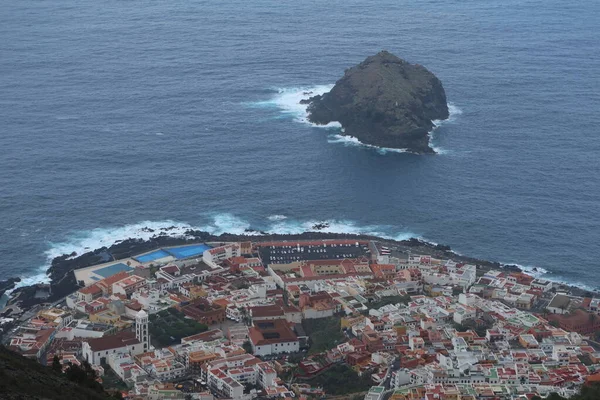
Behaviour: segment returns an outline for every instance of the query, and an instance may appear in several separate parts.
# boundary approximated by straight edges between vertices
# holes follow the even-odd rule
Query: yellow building
[[[122,321],[120,316],[110,311],[103,311],[95,314],[90,314],[89,317],[90,322],[101,323],[109,325],[114,326],[119,330],[121,330],[129,327],[133,324],[128,321]]]
[[[208,296],[208,293],[202,286],[198,285],[194,285],[189,288],[189,296],[191,300],[195,299]]]
[[[355,325],[361,323],[365,321],[365,317],[361,315],[357,315],[359,316],[352,316],[342,317],[341,320],[341,329],[348,328],[350,328]]]
[[[43,319],[56,326],[63,327],[72,317],[69,312],[56,308],[51,308],[49,309],[43,309],[38,312],[38,317]]]

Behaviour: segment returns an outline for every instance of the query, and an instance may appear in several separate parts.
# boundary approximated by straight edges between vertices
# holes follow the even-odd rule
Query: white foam
[[[172,237],[186,237],[185,232],[190,229],[205,231],[218,236],[223,233],[260,235],[259,231],[247,232],[251,227],[272,234],[298,234],[311,231],[330,233],[360,234],[376,236],[399,241],[416,238],[427,241],[419,235],[409,231],[399,231],[391,225],[360,225],[354,221],[350,220],[327,219],[323,220],[297,220],[281,214],[270,215],[253,227],[248,221],[230,213],[214,213],[207,216],[207,223],[196,226],[171,220],[159,221],[146,221],[129,225],[96,229],[89,231],[76,232],[63,242],[49,243],[50,247],[45,253],[47,260],[47,265],[41,267],[31,275],[23,277],[17,287],[43,282],[48,282],[46,271],[54,257],[75,252],[81,254],[103,247],[109,247],[117,242],[132,238],[147,240],[155,236],[162,234]],[[551,273],[543,268],[536,267],[537,271],[533,271],[534,266],[525,266],[513,263],[503,263],[516,265],[532,275],[556,282],[574,285],[589,290],[597,290],[579,282],[562,281],[553,277]]]
[[[276,215],[270,215],[267,219],[271,221],[279,221],[287,219],[287,216],[279,214],[274,214]]]
[[[38,283],[49,283],[50,279],[46,272],[50,265],[39,267],[37,271],[31,275],[21,276],[21,281],[15,285],[15,289],[20,287],[32,285]],[[13,290],[10,290],[5,293],[10,294]]]
[[[272,99],[265,101],[250,103],[254,106],[263,107],[274,107],[278,109],[285,115],[289,115],[297,122],[308,124],[315,127],[319,127],[331,129],[341,129],[341,123],[333,121],[325,125],[314,124],[308,120],[307,104],[300,104],[301,101],[317,95],[321,95],[330,91],[334,85],[316,85],[318,86],[306,87],[278,88],[277,93]]]
[[[348,146],[361,147],[371,149],[376,151],[380,154],[384,155],[391,152],[396,153],[405,153],[410,152],[406,149],[401,149],[382,147],[372,145],[363,143],[356,137],[337,134],[333,135],[329,135],[328,139],[328,143],[340,143],[348,147]]]
[[[50,242],[48,250],[44,253],[47,261],[46,265],[39,267],[37,271],[29,275],[21,276],[21,282],[17,283],[15,288],[32,285],[38,283],[48,283],[50,280],[46,272],[50,266],[52,260],[56,257],[75,252],[78,255],[104,247],[109,247],[118,242],[131,238],[135,238],[146,240],[163,233],[171,237],[185,237],[185,232],[189,229],[194,229],[191,225],[168,220],[164,221],[145,221],[135,224],[117,227],[100,228],[89,231],[74,232],[66,241],[60,242]]]
[[[537,278],[542,276],[548,274],[547,270],[541,267],[532,266],[519,264],[517,263],[509,263],[501,262],[502,265],[514,265],[521,269],[523,271],[530,275],[531,275]]]
[[[432,122],[434,126],[432,130],[429,133],[429,146],[438,154],[450,154],[451,151],[434,145],[434,134],[437,129],[441,126],[448,123],[452,123],[456,121],[456,117],[463,113],[461,109],[453,103],[448,103],[447,106],[448,106],[449,116],[446,120],[433,120]]]
[[[213,221],[196,229],[208,232],[214,235],[219,235],[224,233],[239,234],[258,234],[255,232],[247,232],[246,230],[251,228],[248,222],[230,213],[214,213],[210,215]]]
[[[432,122],[434,126],[434,130],[438,127],[444,124],[456,122],[457,116],[461,115],[464,113],[463,112],[458,106],[453,103],[448,103],[447,106],[448,106],[449,116],[447,119],[441,120],[433,120]]]
[[[317,95],[321,95],[330,91],[334,85],[316,85],[318,86],[305,87],[277,88],[277,94],[271,100],[249,103],[255,107],[274,107],[280,110],[283,114],[293,117],[294,121],[310,125],[315,127],[319,127],[344,131],[339,122],[331,122],[326,125],[320,125],[312,123],[308,119],[307,104],[300,104],[301,101]],[[409,153],[406,149],[389,148],[370,145],[361,142],[356,137],[333,134],[328,139],[328,143],[369,148],[374,150],[383,155],[390,153]],[[440,125],[450,122],[454,122],[457,116],[462,114],[462,110],[453,103],[448,103],[449,117],[445,120],[436,120],[432,121],[434,127],[429,134],[429,145],[437,154],[449,154],[448,150],[432,145],[433,133]]]
[[[47,260],[46,264],[38,268],[35,272],[21,277],[22,281],[18,283],[16,287],[28,286],[37,283],[46,283],[50,280],[46,273],[54,258],[62,255],[75,253],[79,255],[104,247],[109,247],[121,241],[132,238],[146,240],[162,234],[172,237],[186,237],[186,230],[199,230],[208,232],[214,235],[219,235],[224,233],[239,234],[260,235],[258,231],[248,232],[251,227],[250,223],[243,219],[230,213],[215,213],[210,215],[208,223],[197,226],[170,220],[158,221],[145,221],[134,224],[95,229],[88,231],[81,231],[71,234],[68,239],[60,242],[48,242],[49,248],[44,254]],[[298,234],[309,231],[318,231],[312,228],[318,224],[324,224],[323,229],[318,229],[319,232],[335,233],[364,234],[399,240],[407,239],[416,235],[409,232],[389,234],[390,227],[373,225],[369,226],[359,226],[354,221],[340,220],[327,220],[323,221],[313,220],[301,221],[289,219],[286,215],[275,214],[266,218],[264,223],[255,228],[274,234]]]
[[[393,228],[381,225],[371,225],[359,226],[356,222],[348,220],[310,220],[302,221],[290,219],[282,221],[278,221],[271,224],[264,230],[269,233],[276,234],[300,234],[304,232],[344,233],[345,234],[359,234],[377,236],[384,238],[396,240],[405,240],[414,237],[420,237],[411,232],[389,233]]]
[[[67,241],[50,243],[50,249],[45,252],[46,257],[50,260],[61,255],[74,253],[81,254],[106,246],[109,247],[117,242],[132,238],[136,238],[146,240],[163,233],[171,237],[184,237],[186,230],[193,229],[192,225],[168,220],[163,221],[145,221],[134,224],[122,226],[94,229],[90,231],[82,231],[72,234]]]
[[[502,265],[514,265],[516,266],[529,275],[533,276],[536,278],[544,279],[558,284],[562,284],[566,285],[573,286],[586,290],[594,292],[599,292],[600,287],[594,287],[590,286],[586,283],[582,283],[576,279],[571,279],[560,277],[555,276],[553,272],[549,271],[544,268],[538,266],[524,265],[516,263],[510,263],[501,262]]]

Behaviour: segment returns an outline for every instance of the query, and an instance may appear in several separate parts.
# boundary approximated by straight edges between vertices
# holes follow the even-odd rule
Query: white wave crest
[[[339,122],[332,122],[326,125],[320,125],[312,123],[308,119],[307,105],[299,103],[317,95],[321,95],[330,91],[334,85],[322,85],[302,87],[280,88],[277,89],[277,94],[271,100],[249,103],[255,107],[274,107],[280,110],[283,114],[293,117],[294,121],[317,127],[337,129],[341,129],[343,134],[343,128]],[[405,149],[399,149],[382,147],[366,144],[359,141],[356,137],[333,134],[328,139],[328,143],[336,144],[339,143],[345,146],[354,146],[368,148],[374,150],[383,155],[390,153],[410,153]],[[429,145],[437,154],[448,154],[448,150],[433,145],[433,132],[440,126],[445,123],[454,122],[457,116],[462,114],[462,110],[453,103],[448,103],[449,117],[445,120],[436,120],[432,121],[434,127],[429,134]]]
[[[337,134],[328,136],[328,143],[340,143],[346,146],[350,146],[361,147],[374,150],[380,154],[384,155],[391,152],[396,153],[405,153],[410,152],[406,149],[401,149],[382,147],[372,145],[363,143],[357,138],[352,136],[348,136]]]
[[[139,223],[117,227],[100,228],[89,231],[77,232],[69,236],[67,240],[61,242],[49,243],[49,248],[45,253],[47,264],[30,274],[22,277],[22,281],[16,286],[19,287],[49,281],[46,271],[54,257],[73,253],[82,254],[105,246],[108,247],[120,241],[132,238],[147,240],[157,235],[163,234],[173,237],[186,237],[185,232],[190,229],[206,231],[215,235],[224,233],[261,235],[258,231],[247,232],[251,227],[269,234],[298,234],[310,231],[330,233],[365,234],[399,241],[414,238],[428,241],[419,235],[409,231],[399,231],[396,227],[389,225],[359,225],[356,221],[348,220],[329,219],[323,220],[303,220],[295,219],[279,214],[270,215],[262,220],[251,223],[244,219],[230,213],[214,213],[206,216],[207,222],[196,226],[171,220],[159,221],[144,221]],[[556,282],[573,285],[592,291],[599,290],[584,283],[574,281],[564,280],[543,268],[511,263],[502,263],[516,265],[529,274]]]
[[[15,289],[20,287],[33,285],[39,283],[49,283],[50,279],[46,272],[49,267],[49,265],[38,268],[39,269],[30,275],[21,276],[21,281],[15,285]],[[7,295],[11,293],[12,289],[6,292]]]
[[[449,116],[447,119],[441,120],[433,120],[432,122],[434,126],[434,130],[438,127],[444,124],[451,123],[455,122],[458,116],[463,114],[463,112],[456,104],[452,103],[448,103],[447,106],[448,106]]]
[[[279,221],[287,219],[287,216],[279,214],[274,214],[276,215],[270,215],[267,219],[271,221]]]
[[[432,122],[434,126],[432,130],[429,133],[429,146],[438,154],[448,154],[452,151],[439,147],[434,144],[435,138],[435,131],[441,126],[448,123],[452,123],[456,121],[457,116],[463,113],[461,109],[453,103],[448,103],[449,118],[442,120],[433,120]]]
[[[283,221],[279,221],[269,224],[264,230],[269,233],[274,234],[300,234],[304,232],[313,232],[334,233],[371,235],[394,240],[406,240],[410,238],[419,236],[411,232],[394,232],[395,229],[391,226],[381,225],[359,225],[355,222],[350,220],[338,220],[334,219],[322,220],[301,220],[287,219]]]
[[[106,246],[109,247],[117,242],[132,238],[147,240],[157,235],[164,234],[173,237],[185,237],[185,231],[193,228],[189,224],[177,222],[169,220],[163,221],[145,221],[138,223],[119,227],[99,228],[88,231],[82,231],[74,233],[65,242],[50,243],[50,249],[45,252],[45,254],[49,260],[65,254],[70,254],[74,252],[80,254]]]
[[[545,269],[541,267],[525,265],[520,264],[516,263],[507,263],[501,262],[502,265],[514,265],[518,267],[520,269],[528,274],[537,277],[541,277],[544,275],[548,274],[548,270]]]
[[[315,86],[305,87],[277,88],[277,94],[270,100],[251,103],[253,106],[264,107],[274,107],[280,110],[284,115],[288,115],[294,119],[294,121],[317,127],[339,129],[341,128],[341,123],[335,121],[325,125],[320,125],[312,123],[308,119],[307,105],[299,102],[305,100],[317,95],[321,95],[330,91],[334,85],[317,85]]]
[[[50,266],[51,262],[54,258],[62,255],[75,253],[79,255],[103,247],[109,247],[118,242],[131,238],[135,238],[147,240],[162,233],[172,237],[184,237],[187,230],[193,228],[188,224],[168,220],[164,221],[145,221],[135,224],[118,227],[99,228],[88,231],[82,231],[76,232],[70,235],[67,240],[60,242],[49,242],[49,248],[44,254],[46,258],[46,264],[40,267],[34,273],[20,277],[22,280],[15,287],[19,287],[31,285],[37,283],[45,283],[50,282],[46,272]]]
[[[148,240],[162,234],[172,237],[186,237],[186,230],[199,230],[208,232],[214,235],[219,235],[225,233],[237,234],[260,235],[260,231],[252,231],[250,227],[272,234],[298,234],[309,231],[315,231],[333,233],[363,234],[383,237],[398,240],[402,240],[417,236],[410,232],[392,233],[392,227],[374,225],[360,226],[353,221],[341,220],[311,220],[301,221],[291,219],[284,215],[277,214],[269,216],[252,227],[248,221],[230,213],[214,213],[206,217],[208,221],[204,224],[197,226],[171,220],[157,221],[145,221],[129,225],[100,228],[72,233],[66,240],[59,242],[48,242],[49,248],[44,254],[47,260],[46,264],[31,273],[21,277],[22,281],[18,283],[17,287],[49,282],[46,272],[54,258],[62,255],[75,253],[79,255],[103,247],[109,247],[123,240],[132,239]]]
[[[197,229],[208,232],[214,235],[219,235],[224,233],[239,234],[258,234],[255,232],[247,232],[251,228],[250,223],[230,213],[212,213],[209,217],[213,220],[205,225],[201,226]]]

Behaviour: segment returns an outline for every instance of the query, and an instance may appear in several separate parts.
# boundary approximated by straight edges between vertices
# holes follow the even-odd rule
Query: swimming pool
[[[123,263],[118,263],[96,270],[93,271],[94,274],[102,276],[104,278],[106,278],[123,271],[128,271],[133,270],[133,268]]]
[[[145,263],[153,261],[159,259],[171,256],[169,253],[161,249],[150,253],[135,257],[133,258],[136,260],[141,263]]]
[[[205,251],[211,248],[211,247],[205,244],[197,244],[199,245],[183,246],[179,247],[171,248],[166,251],[178,259],[190,258],[195,256],[200,255]]]

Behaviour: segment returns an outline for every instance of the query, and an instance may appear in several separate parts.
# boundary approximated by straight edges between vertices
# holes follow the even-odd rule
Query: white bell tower
[[[144,310],[140,310],[136,315],[136,325],[135,323],[136,331],[136,337],[143,345],[143,351],[145,352],[148,350],[149,346],[148,320],[148,314]]]

